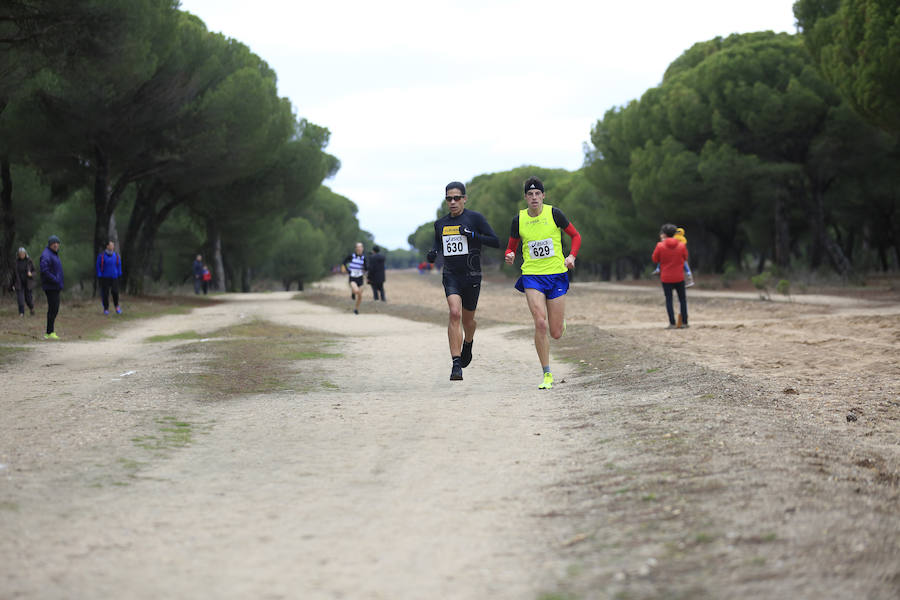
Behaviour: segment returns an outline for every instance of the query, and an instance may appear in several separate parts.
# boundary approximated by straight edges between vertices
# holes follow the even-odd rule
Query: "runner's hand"
[[[464,235],[468,238],[474,241],[477,237],[477,233],[474,231],[465,226],[461,229],[462,234]]]
[[[427,253],[426,258],[429,263],[434,263],[436,259],[437,254],[436,250],[432,249]]]
[[[515,253],[514,252],[510,252],[505,255],[505,262],[508,264],[512,265],[514,261],[515,257]]]
[[[564,263],[567,269],[570,270],[574,269],[575,265],[575,257],[571,254],[569,254],[565,259]]]

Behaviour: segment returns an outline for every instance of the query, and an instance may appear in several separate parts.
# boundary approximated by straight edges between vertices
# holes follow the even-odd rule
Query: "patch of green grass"
[[[133,437],[131,440],[137,447],[154,452],[163,452],[174,449],[186,447],[193,442],[196,429],[194,424],[181,420],[173,416],[167,416],[155,420],[157,433]],[[128,470],[136,471],[142,464],[135,461],[128,462],[127,459],[119,459],[123,466]]]
[[[651,373],[657,372],[661,369],[657,368],[650,368],[646,370],[646,373],[650,374]]]
[[[538,596],[538,600],[577,600],[576,596],[566,593],[561,593],[554,592],[550,593],[543,593]]]
[[[191,330],[173,334],[152,336],[146,339],[145,341],[153,343],[180,340],[191,340],[200,339],[203,337],[195,331]]]
[[[14,502],[8,501],[0,501],[0,511],[4,511],[19,512],[20,508],[19,504]]]
[[[645,502],[652,502],[657,500],[657,496],[653,493],[649,493],[642,496],[641,500]]]
[[[196,308],[214,305],[219,301],[191,296],[132,296],[122,294],[123,315],[103,315],[99,299],[75,297],[71,292],[63,292],[59,316],[56,322],[56,331],[62,342],[84,340],[97,340],[109,336],[108,331],[125,322],[171,314],[184,314]],[[46,304],[43,294],[35,294],[36,312],[34,316],[18,317],[15,305],[0,307],[0,344],[44,341],[42,337],[45,322]]]
[[[710,543],[714,541],[714,536],[705,532],[702,532],[697,534],[694,538],[694,542],[698,544],[706,544]]]
[[[187,344],[180,349],[184,353],[199,353],[202,357],[202,372],[191,376],[187,384],[199,386],[211,398],[219,399],[248,394],[283,392],[306,393],[320,388],[333,389],[338,387],[323,381],[316,368],[305,365],[301,367],[298,363],[343,358],[341,353],[328,351],[336,342],[319,333],[259,320],[255,320],[228,327],[209,334],[215,340],[202,344]]]
[[[18,354],[27,351],[28,349],[24,347],[18,346],[0,345],[0,365],[13,362]]]

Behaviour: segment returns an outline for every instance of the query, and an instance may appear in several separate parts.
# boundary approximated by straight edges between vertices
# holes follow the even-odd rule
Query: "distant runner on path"
[[[468,366],[472,359],[472,349],[476,327],[475,316],[482,278],[481,261],[481,250],[483,245],[499,248],[499,239],[482,214],[464,208],[467,200],[465,184],[455,181],[445,186],[445,197],[450,213],[434,222],[434,245],[427,255],[428,262],[433,264],[439,251],[444,259],[442,280],[449,309],[448,340],[452,362],[450,380],[463,380],[462,369]]]
[[[514,287],[524,293],[535,324],[534,344],[543,370],[543,379],[538,389],[552,389],[553,377],[550,369],[548,332],[555,339],[561,338],[565,330],[565,296],[569,287],[568,269],[574,269],[575,259],[581,244],[581,236],[560,210],[544,203],[544,185],[538,177],[530,177],[524,184],[525,199],[528,207],[519,211],[512,221],[509,241],[505,257],[507,264],[513,265],[516,251],[521,239],[523,256],[522,273]],[[564,230],[571,238],[571,252],[564,259],[560,230]]]
[[[355,251],[347,256],[344,260],[342,264],[344,268],[349,274],[349,286],[351,290],[351,298],[355,299],[354,314],[359,314],[359,309],[362,299],[362,290],[364,283],[364,277],[365,273],[368,269],[368,259],[364,253],[364,247],[361,242],[357,242],[355,246]]]

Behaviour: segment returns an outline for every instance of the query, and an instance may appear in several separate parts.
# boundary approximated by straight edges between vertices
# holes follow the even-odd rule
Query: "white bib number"
[[[443,256],[451,256],[464,255],[469,253],[467,237],[462,235],[443,235]]]
[[[555,256],[553,241],[550,237],[542,240],[528,241],[530,257],[533,259],[539,259]]]

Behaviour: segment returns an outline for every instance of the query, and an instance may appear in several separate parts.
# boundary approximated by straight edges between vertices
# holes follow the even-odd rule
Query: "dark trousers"
[[[17,297],[19,314],[24,314],[24,311],[26,304],[33,313],[34,305],[32,291],[26,285],[16,288]]]
[[[374,300],[379,300],[379,293],[381,301],[385,301],[385,295],[383,285],[385,284],[382,282],[377,283],[375,282],[370,282],[373,290]]]
[[[683,324],[688,324],[688,313],[685,286],[685,281],[675,283],[662,283],[662,285],[665,297],[666,307],[670,324],[675,325],[676,323],[673,305],[673,289],[677,292],[679,300],[680,309]]]
[[[48,301],[47,317],[47,321],[46,334],[54,333],[55,321],[59,311],[60,303],[60,290],[44,289]]]
[[[104,310],[109,310],[109,296],[111,291],[114,306],[119,307],[119,298],[118,279],[101,277],[99,280],[101,299]]]

